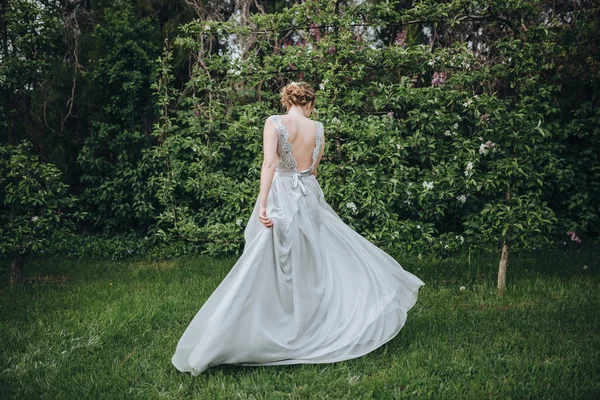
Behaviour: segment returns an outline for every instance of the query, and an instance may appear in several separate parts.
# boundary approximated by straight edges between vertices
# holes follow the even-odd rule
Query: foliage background
[[[263,124],[268,115],[286,112],[279,106],[278,89],[291,80],[305,80],[319,90],[315,118],[324,123],[327,144],[318,175],[327,200],[354,229],[392,254],[403,252],[449,254],[471,247],[497,249],[503,239],[522,249],[548,244],[564,246],[574,238],[566,233],[575,230],[585,242],[598,237],[599,178],[598,146],[599,10],[592,1],[568,2],[522,1],[372,1],[240,2],[162,1],[80,2],[9,0],[2,10],[2,68],[0,74],[0,142],[11,147],[24,140],[33,142],[32,154],[59,168],[86,219],[78,224],[78,234],[133,234],[151,245],[171,242],[214,255],[240,252],[244,228],[258,194]],[[55,249],[66,247],[70,241],[57,231]],[[10,213],[6,204],[0,204],[0,213]]]

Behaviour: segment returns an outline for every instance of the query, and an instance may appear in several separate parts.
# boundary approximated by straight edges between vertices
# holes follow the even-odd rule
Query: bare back
[[[318,129],[314,121],[308,118],[294,115],[286,114],[287,115],[280,115],[282,123],[288,132],[289,134],[288,139],[292,147],[292,156],[296,161],[298,170],[303,170],[309,168],[312,163],[313,150],[315,149],[315,141]]]

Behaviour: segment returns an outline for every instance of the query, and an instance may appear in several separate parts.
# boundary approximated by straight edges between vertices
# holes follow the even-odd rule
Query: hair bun
[[[292,82],[286,85],[281,91],[281,102],[288,110],[292,105],[304,106],[310,103],[314,103],[316,99],[315,92],[306,82],[300,81],[298,82]]]

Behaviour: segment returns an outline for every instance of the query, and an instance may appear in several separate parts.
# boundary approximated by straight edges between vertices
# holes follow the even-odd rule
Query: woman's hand
[[[267,228],[272,226],[273,224],[272,220],[266,216],[266,207],[261,207],[263,206],[260,207],[259,218],[260,222]]]

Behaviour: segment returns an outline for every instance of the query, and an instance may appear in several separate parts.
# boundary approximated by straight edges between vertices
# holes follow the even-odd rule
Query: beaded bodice
[[[275,170],[282,171],[297,172],[297,163],[292,154],[293,147],[289,140],[289,133],[286,128],[282,123],[281,115],[273,115],[269,117],[276,127],[278,134],[278,145],[277,149],[279,160]],[[322,144],[323,136],[323,126],[321,122],[317,121],[314,121],[317,128],[317,133],[315,139],[315,147],[312,153],[312,162],[310,167],[304,171],[312,173]]]

